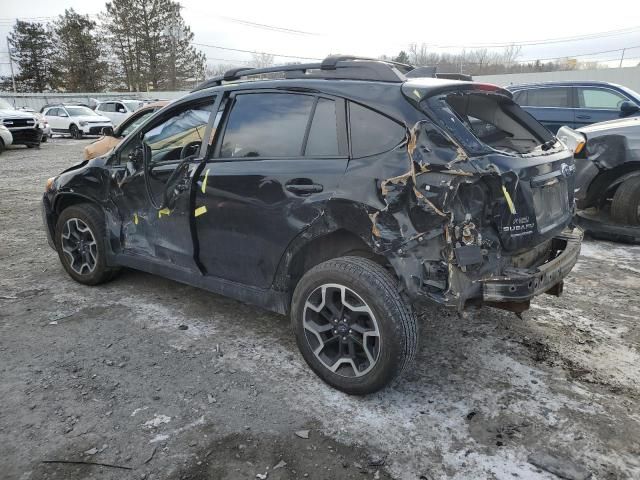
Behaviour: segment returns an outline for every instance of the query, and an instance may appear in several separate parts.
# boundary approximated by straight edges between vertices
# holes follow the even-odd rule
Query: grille
[[[8,128],[31,127],[35,125],[35,121],[33,119],[19,118],[8,118],[3,121],[4,125]]]

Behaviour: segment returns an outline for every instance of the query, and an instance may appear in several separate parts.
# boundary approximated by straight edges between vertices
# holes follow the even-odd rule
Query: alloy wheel
[[[303,312],[303,326],[306,339],[316,358],[330,371],[343,377],[359,377],[369,372],[375,365],[380,354],[381,338],[376,318],[371,309],[359,295],[348,287],[338,284],[323,284],[311,292],[306,301]]]
[[[93,233],[86,223],[77,218],[71,218],[65,222],[61,236],[61,246],[62,250],[69,259],[69,264],[73,271],[81,275],[92,273],[96,267],[98,255],[97,244]]]

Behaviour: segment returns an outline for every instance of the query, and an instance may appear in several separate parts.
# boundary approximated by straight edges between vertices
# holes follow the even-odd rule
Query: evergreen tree
[[[408,55],[403,49],[396,57],[392,59],[394,61],[400,63],[407,64],[411,63]]]
[[[106,4],[106,12],[104,16],[104,25],[113,56],[117,59],[117,72],[129,90],[164,89],[176,90],[193,84],[204,77],[205,57],[192,46],[193,34],[182,18],[179,4],[172,0],[113,0]]]
[[[107,72],[107,64],[102,58],[102,50],[99,38],[92,33],[96,27],[96,23],[87,16],[81,15],[71,9],[64,12],[54,24],[56,43],[59,47],[55,60],[59,77],[58,84],[67,91],[76,92],[96,92],[104,89]]]
[[[9,42],[11,49],[11,57],[17,65],[19,71],[16,75],[16,86],[20,91],[41,92],[53,89],[55,85],[56,72],[53,60],[53,49],[50,34],[42,23],[28,22],[17,20],[9,37]]]

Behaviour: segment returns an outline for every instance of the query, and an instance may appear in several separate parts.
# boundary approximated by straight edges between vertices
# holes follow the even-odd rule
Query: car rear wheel
[[[0,154],[5,150],[5,146],[4,142],[0,137]]]
[[[81,139],[82,137],[82,133],[79,129],[74,123],[72,126],[71,124],[69,131],[71,135],[74,139]]]
[[[81,204],[66,208],[60,215],[56,224],[55,243],[61,263],[69,275],[77,282],[88,285],[95,285],[109,281],[118,270],[107,266],[105,245],[106,233],[103,214],[94,204]]]
[[[617,222],[629,225],[640,225],[640,177],[633,177],[625,181],[619,186],[614,195],[611,205],[611,215]]]
[[[402,297],[397,287],[397,281],[385,268],[369,259],[348,256],[327,261],[314,267],[303,276],[294,292],[291,311],[292,323],[298,345],[305,360],[314,372],[328,384],[346,393],[360,395],[375,392],[388,384],[402,372],[411,362],[417,349],[417,320],[412,307]]]

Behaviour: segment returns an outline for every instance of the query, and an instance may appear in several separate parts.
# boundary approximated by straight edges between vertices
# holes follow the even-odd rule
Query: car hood
[[[577,129],[579,131],[588,135],[594,133],[601,134],[605,132],[609,133],[610,132],[616,130],[631,128],[631,129],[640,128],[640,117],[628,117],[602,122],[596,123]]]
[[[31,113],[24,112],[16,110],[8,109],[0,109],[0,118],[28,118],[33,119],[34,115]]]
[[[100,115],[85,115],[81,116],[74,117],[72,118],[79,120],[77,121],[98,122],[110,122],[112,121],[108,118]]]

